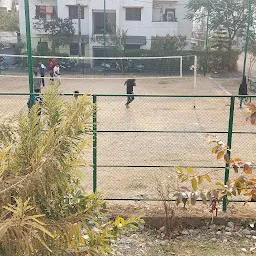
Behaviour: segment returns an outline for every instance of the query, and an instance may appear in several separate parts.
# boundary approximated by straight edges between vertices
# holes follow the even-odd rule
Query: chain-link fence
[[[126,108],[126,95],[92,95],[93,101],[97,106],[97,110],[94,116],[93,137],[91,149],[86,156],[90,166],[84,168],[86,178],[83,184],[88,191],[103,191],[105,198],[115,200],[127,200],[158,199],[156,191],[159,182],[171,181],[175,186],[177,181],[176,170],[177,166],[194,168],[199,173],[214,172],[212,184],[218,181],[224,182],[225,164],[222,160],[217,161],[216,156],[211,154],[212,145],[208,144],[205,134],[215,134],[225,143],[232,147],[231,155],[251,162],[255,157],[256,143],[254,139],[256,129],[246,120],[245,109],[239,109],[239,98],[234,96],[173,96],[135,95],[135,100]],[[29,94],[1,94],[0,95],[0,119],[8,118],[22,110],[26,111]],[[65,99],[69,100],[70,96],[66,95]],[[252,103],[256,98],[252,96]],[[209,182],[204,186],[210,186]]]

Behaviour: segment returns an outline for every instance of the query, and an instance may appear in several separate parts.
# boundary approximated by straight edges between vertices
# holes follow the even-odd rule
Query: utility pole
[[[83,56],[82,55],[82,43],[81,28],[81,4],[78,4],[78,36],[79,52],[79,57]]]
[[[208,40],[209,34],[209,19],[210,15],[209,4],[208,2],[207,18],[206,31],[205,46],[205,53],[204,68],[204,75],[205,77],[207,72],[208,66],[208,44],[209,38]]]
[[[244,61],[242,77],[242,82],[244,77],[245,76],[246,68],[247,55],[249,39],[251,21],[252,11],[252,0],[248,0],[248,19],[247,24],[246,39],[244,49]]]
[[[28,0],[24,0],[25,9],[26,27],[27,50],[28,60],[28,65],[29,83],[30,99],[30,103],[29,107],[32,107],[34,104],[34,99],[33,95],[34,91],[33,74],[33,69],[32,54],[31,39],[30,20],[29,6],[29,2]]]

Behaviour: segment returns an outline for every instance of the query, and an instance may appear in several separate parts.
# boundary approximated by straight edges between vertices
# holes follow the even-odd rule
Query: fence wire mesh
[[[231,130],[229,125],[231,97],[211,96],[163,96],[137,95],[129,108],[125,108],[126,96],[122,95],[94,95],[93,98],[97,105],[97,111],[94,117],[96,122],[94,133],[94,141],[97,140],[97,144],[92,143],[85,158],[88,162],[88,166],[80,166],[85,175],[83,184],[87,192],[91,192],[93,188],[104,192],[105,198],[118,200],[127,199],[157,199],[156,187],[158,181],[163,182],[170,180],[174,183],[176,182],[176,166],[185,167],[189,166],[193,168],[200,174],[207,172],[214,174],[212,184],[224,180],[225,165],[223,161],[216,161],[216,157],[211,154],[212,145],[208,144],[205,134],[216,134],[223,142],[227,143],[228,134]],[[239,109],[239,100],[236,96],[234,108],[234,114],[232,146],[232,155],[248,161],[255,159],[255,129],[250,123],[245,121],[246,117],[244,109]],[[21,111],[28,111],[27,106],[29,94],[16,94],[1,93],[0,98],[0,123]],[[67,101],[71,100],[72,96],[62,96]],[[256,99],[252,97],[253,103]],[[204,185],[209,187],[209,183]]]

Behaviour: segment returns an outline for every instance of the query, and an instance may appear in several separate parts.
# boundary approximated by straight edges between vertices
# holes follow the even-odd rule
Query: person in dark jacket
[[[129,105],[134,99],[133,87],[137,85],[136,84],[135,79],[128,79],[125,83],[124,85],[126,85],[126,90],[128,95],[127,98],[127,103],[125,104],[127,108],[128,106],[129,108]]]
[[[240,84],[239,91],[239,95],[248,95],[248,90],[246,80],[246,76],[243,76],[242,83]],[[240,97],[240,108],[242,108],[242,104],[244,99],[246,99],[246,97]]]

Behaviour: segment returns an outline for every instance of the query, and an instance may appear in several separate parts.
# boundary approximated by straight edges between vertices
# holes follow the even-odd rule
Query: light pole
[[[82,44],[81,29],[81,5],[79,2],[78,7],[78,37],[79,53],[79,57],[83,56],[82,55]]]
[[[246,39],[244,49],[244,61],[242,77],[242,82],[245,75],[246,67],[247,55],[249,39],[251,20],[252,4],[252,0],[248,0],[248,19],[247,24]]]
[[[210,15],[209,4],[208,2],[207,18],[206,31],[205,46],[205,51],[204,66],[204,76],[206,76],[208,65],[208,42],[209,38],[208,40],[209,32],[209,19]]]
[[[104,59],[106,56],[106,0],[104,0]],[[105,60],[104,61],[105,63]]]
[[[28,65],[29,83],[30,99],[29,103],[30,101],[29,107],[32,107],[34,104],[34,99],[33,95],[34,91],[33,74],[32,54],[31,39],[30,20],[29,6],[29,2],[28,0],[24,0],[25,10],[26,28],[27,49],[28,61]]]

